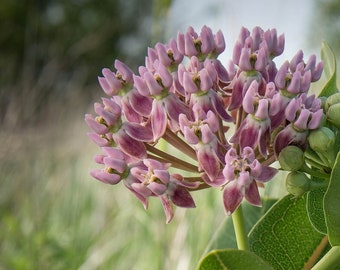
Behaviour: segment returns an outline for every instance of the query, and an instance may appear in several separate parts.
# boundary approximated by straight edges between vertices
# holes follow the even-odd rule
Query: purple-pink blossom
[[[252,29],[242,28],[234,47],[227,46],[221,30],[215,32],[206,25],[198,32],[191,27],[165,43],[158,42],[154,47],[148,48],[144,63],[136,72],[118,59],[114,63],[114,70],[104,68],[98,82],[107,97],[94,104],[94,114],[85,114],[85,120],[91,131],[88,135],[101,149],[102,153],[95,157],[95,161],[101,168],[91,171],[91,175],[98,180],[110,184],[122,184],[138,198],[147,209],[150,197],[158,197],[163,206],[167,222],[171,222],[176,207],[192,208],[196,206],[190,192],[205,188],[220,188],[227,214],[233,213],[244,199],[253,205],[260,206],[261,200],[257,183],[266,183],[278,172],[270,166],[277,158],[281,150],[289,145],[295,145],[304,150],[309,132],[319,127],[323,116],[320,99],[309,93],[310,85],[320,78],[324,64],[313,55],[306,60],[301,49],[291,59],[284,61],[281,66],[276,66],[275,58],[284,52],[285,37],[274,29],[264,30],[258,26]],[[217,58],[227,47],[233,56],[227,61],[221,61]]]
[[[253,149],[249,147],[245,147],[240,155],[235,148],[231,148],[227,153],[225,157],[225,166],[223,170],[223,174],[226,180],[226,184],[223,191],[223,200],[225,209],[228,215],[233,213],[241,203],[244,197],[250,204],[257,206],[261,206],[261,201],[256,181],[265,182],[270,180],[277,173],[277,169],[263,165],[255,158],[255,154]]]

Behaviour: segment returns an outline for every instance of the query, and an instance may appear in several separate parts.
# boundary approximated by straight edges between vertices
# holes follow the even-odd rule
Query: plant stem
[[[340,246],[333,246],[325,255],[312,269],[313,270],[329,270],[333,269],[337,266],[340,265]]]
[[[243,250],[249,250],[248,238],[247,235],[244,222],[244,218],[242,209],[242,205],[240,205],[235,211],[232,215],[232,217],[235,233],[238,249]]]

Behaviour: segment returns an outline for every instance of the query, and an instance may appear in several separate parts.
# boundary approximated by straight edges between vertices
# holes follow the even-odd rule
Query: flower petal
[[[161,100],[154,100],[152,108],[151,117],[151,123],[153,134],[153,140],[156,141],[164,134],[167,126],[167,116],[165,110],[163,106],[163,101]]]
[[[158,196],[159,196],[165,193],[166,189],[167,189],[165,185],[154,182],[153,182],[149,184],[148,184],[147,188],[152,191],[152,192]]]
[[[132,157],[134,157],[140,159],[146,158],[146,149],[143,143],[143,142],[138,141],[129,136],[125,131],[125,130],[121,129],[117,133],[113,135],[113,138],[116,143],[123,152]]]
[[[241,203],[243,199],[244,195],[244,193],[237,184],[237,181],[230,181],[225,187],[223,193],[223,199],[224,207],[226,211],[227,215],[231,215],[238,207]]]
[[[151,142],[153,138],[153,136],[152,131],[148,128],[144,126],[139,125],[135,123],[129,122],[125,122],[122,128],[123,129],[124,129],[128,135],[132,137],[133,139],[144,142]]]
[[[255,206],[262,206],[262,204],[260,196],[256,182],[257,181],[252,181],[252,183],[246,188],[245,195],[245,199],[251,204]]]
[[[195,203],[189,191],[185,188],[181,186],[178,186],[174,189],[173,194],[170,195],[171,201],[177,206],[187,208],[196,208]]]
[[[210,146],[211,145],[206,145],[200,147],[197,152],[197,158],[201,168],[205,171],[211,180],[212,182],[216,178],[220,170],[220,163],[218,158],[213,150]]]
[[[256,180],[258,180],[262,182],[266,182],[270,180],[275,176],[278,171],[277,169],[267,166],[262,166],[262,168],[261,172],[256,178]]]
[[[105,183],[113,185],[119,183],[121,179],[120,175],[112,173],[109,173],[105,170],[94,170],[90,172],[90,175],[100,181],[104,183]]]
[[[170,223],[174,215],[174,213],[173,206],[171,202],[168,198],[168,197],[164,195],[159,197],[161,200],[162,205],[166,216],[166,222],[167,224]]]

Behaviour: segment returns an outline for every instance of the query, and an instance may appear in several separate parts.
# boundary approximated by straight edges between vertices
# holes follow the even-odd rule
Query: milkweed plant
[[[276,57],[283,53],[285,42],[284,34],[278,35],[276,29],[263,30],[259,26],[250,30],[242,28],[231,54],[231,60],[223,62],[217,57],[227,48],[221,30],[215,33],[205,25],[198,33],[191,27],[184,33],[180,33],[166,44],[158,43],[152,48],[148,48],[144,66],[140,66],[136,73],[121,61],[115,59],[113,71],[105,67],[98,79],[100,85],[106,96],[94,105],[95,115],[85,114],[85,120],[91,131],[88,135],[102,150],[94,159],[101,167],[90,172],[96,180],[112,185],[123,184],[147,209],[149,199],[158,198],[163,206],[167,224],[173,219],[176,207],[195,208],[195,203],[191,193],[210,188],[219,190],[227,219],[198,264],[198,269],[340,269],[340,94],[336,85],[336,62],[331,49],[323,43],[320,62],[314,54],[306,58],[301,50],[279,66],[275,62]],[[286,195],[279,199],[263,195],[267,185],[279,185],[281,180],[285,181]],[[311,92],[311,85],[320,79],[323,72],[326,79],[325,85]]]

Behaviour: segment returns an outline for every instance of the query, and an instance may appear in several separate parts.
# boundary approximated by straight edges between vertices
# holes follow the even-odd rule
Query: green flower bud
[[[329,108],[333,105],[338,104],[340,103],[340,93],[336,93],[328,97],[325,103],[325,111],[327,112]]]
[[[330,129],[326,127],[322,127],[311,131],[308,137],[308,141],[310,146],[314,151],[319,152],[327,152],[333,148],[336,138],[334,132]]]
[[[305,163],[304,158],[304,153],[299,147],[291,145],[284,148],[280,153],[278,159],[282,169],[290,171],[297,171],[303,167]]]
[[[304,193],[311,190],[311,186],[310,181],[311,181],[304,173],[300,172],[291,172],[287,175],[286,182],[286,188],[288,192],[296,197],[302,196]]]
[[[340,129],[340,103],[338,103],[330,106],[326,112],[327,120],[331,123],[336,127],[339,129]]]
[[[321,127],[321,128],[314,130],[311,131],[308,137],[309,146],[318,154],[321,159],[325,161],[325,165],[331,167],[332,167],[335,161],[337,151],[335,147],[336,136],[332,130],[326,127]]]

